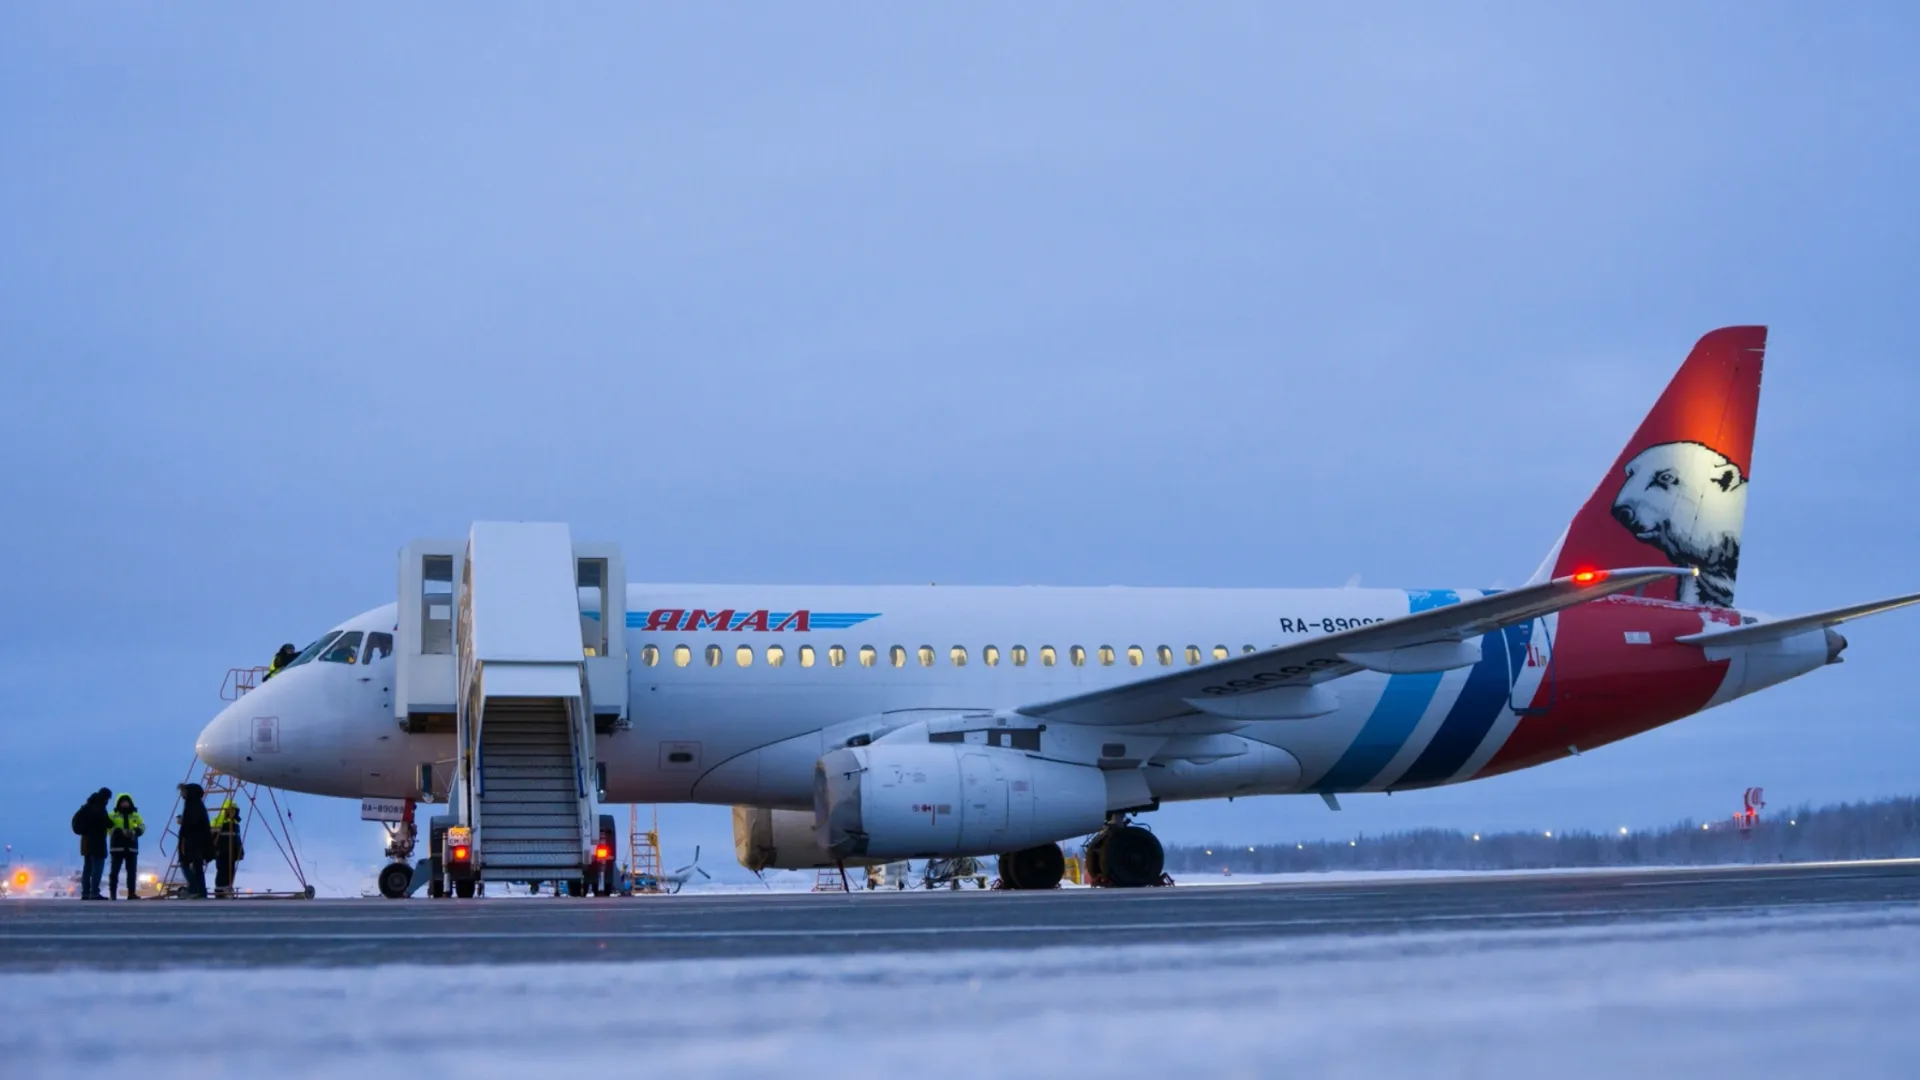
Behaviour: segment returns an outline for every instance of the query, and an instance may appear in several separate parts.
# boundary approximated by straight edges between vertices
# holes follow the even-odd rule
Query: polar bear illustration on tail
[[[1612,504],[1612,516],[1640,541],[1660,549],[1674,565],[1696,568],[1699,576],[1681,580],[1677,597],[1681,602],[1732,607],[1746,499],[1746,480],[1740,467],[1720,452],[1700,442],[1683,441],[1654,444],[1633,457],[1624,467],[1625,479]]]

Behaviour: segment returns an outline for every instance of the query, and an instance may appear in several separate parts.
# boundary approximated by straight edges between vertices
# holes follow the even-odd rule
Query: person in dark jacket
[[[138,899],[137,868],[140,837],[144,834],[144,821],[130,795],[123,792],[116,797],[113,809],[109,816],[108,844],[111,862],[107,880],[107,899],[117,900],[118,884],[123,867],[126,875],[128,900]]]
[[[230,797],[223,802],[213,824],[213,855],[216,869],[215,892],[216,897],[231,897],[234,893],[233,885],[236,863],[244,859],[244,847],[241,825],[241,816],[235,801]]]
[[[269,669],[261,681],[269,680],[292,663],[299,656],[299,650],[291,643],[285,643],[280,648],[270,662]]]
[[[177,853],[184,884],[183,897],[203,900],[208,896],[204,865],[213,855],[214,834],[204,802],[205,792],[199,784],[184,783],[179,785],[182,804],[177,845]]]
[[[111,790],[103,787],[91,795],[74,815],[71,823],[73,831],[80,839],[80,852],[83,858],[81,889],[81,900],[104,900],[100,888],[107,858],[107,834],[111,826],[107,806],[112,794]]]

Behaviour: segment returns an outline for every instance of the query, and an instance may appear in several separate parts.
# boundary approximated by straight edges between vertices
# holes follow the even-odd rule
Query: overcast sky
[[[396,548],[415,536],[461,534],[473,518],[557,519],[623,545],[634,578],[671,581],[1283,585],[1487,586],[1524,580],[1701,332],[1733,322],[1772,326],[1738,599],[1783,614],[1920,588],[1914,553],[1920,201],[1920,11],[1907,4],[1366,5],[1349,12],[1268,4],[762,8],[721,12],[684,5],[324,5],[305,17],[250,5],[6,5],[0,16],[0,746],[0,838],[37,857],[73,858],[66,816],[94,786],[129,787],[161,816],[225,672],[393,597]],[[1743,786],[1764,784],[1774,805],[1914,791],[1920,741],[1906,670],[1920,644],[1920,615],[1901,613],[1853,627],[1847,665],[1572,761],[1445,791],[1353,798],[1337,817],[1311,797],[1179,807],[1153,823],[1171,839],[1279,839],[1423,825],[1606,827],[1730,813]],[[378,852],[349,802],[299,801],[312,843],[374,866]],[[725,809],[669,812],[669,861],[696,842],[725,851]]]

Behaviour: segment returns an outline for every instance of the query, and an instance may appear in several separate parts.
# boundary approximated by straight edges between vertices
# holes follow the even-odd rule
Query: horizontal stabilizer
[[[1756,644],[1783,639],[1807,631],[1831,627],[1843,622],[1900,608],[1920,602],[1920,593],[1862,603],[1815,613],[1686,635],[1674,639],[1683,643],[1721,647]]]

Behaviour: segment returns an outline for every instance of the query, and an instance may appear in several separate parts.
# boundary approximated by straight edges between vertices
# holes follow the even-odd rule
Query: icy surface
[[[325,1077],[379,1074],[486,1076],[621,1076],[1200,1075],[1666,1077],[1904,1077],[1920,1075],[1920,1029],[1910,1019],[1920,984],[1920,907],[1820,914],[1544,931],[1250,941],[1200,946],[866,955],[733,961],[479,968],[401,966],[353,970],[282,969],[0,975],[0,1059],[9,1078],[83,1075]]]

